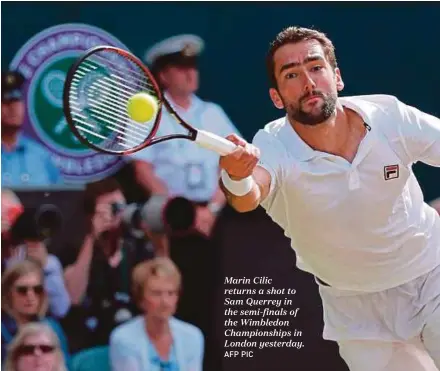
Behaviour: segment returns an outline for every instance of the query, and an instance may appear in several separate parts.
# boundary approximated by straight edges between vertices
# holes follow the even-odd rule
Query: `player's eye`
[[[314,65],[316,66],[313,66],[311,70],[315,72],[323,69],[323,66],[319,65]]]
[[[290,72],[292,73],[288,73],[285,75],[285,79],[292,79],[297,77],[299,75],[296,73]]]

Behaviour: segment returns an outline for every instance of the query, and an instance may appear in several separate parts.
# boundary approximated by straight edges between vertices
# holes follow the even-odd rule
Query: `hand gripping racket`
[[[99,46],[88,50],[72,65],[66,77],[63,96],[63,107],[68,125],[77,138],[85,145],[99,152],[122,155],[131,154],[151,145],[168,140],[180,138],[191,140],[203,147],[216,152],[221,155],[226,155],[230,153],[236,148],[235,144],[210,132],[196,129],[182,119],[164,97],[150,70],[136,57],[127,51],[115,47],[105,46]],[[150,121],[140,123],[132,119],[128,113],[127,108],[130,98],[139,93],[145,93],[156,100],[158,107]],[[160,125],[163,105],[184,129],[183,133],[177,133],[160,137],[155,137]]]

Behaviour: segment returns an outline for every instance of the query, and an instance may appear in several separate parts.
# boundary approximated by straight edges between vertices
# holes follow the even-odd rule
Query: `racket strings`
[[[120,57],[136,66],[136,70],[131,69],[123,66],[118,65],[116,62],[111,60],[112,59],[107,59],[98,54],[95,54],[94,57],[95,60],[101,61],[107,65],[111,65],[111,69],[112,67],[115,71],[122,72],[127,71],[131,74],[137,77],[141,80],[144,80],[147,84],[152,90],[154,93],[156,90],[154,84],[150,83],[149,80],[139,66],[138,66],[125,57],[121,56]],[[113,56],[117,53],[112,53]],[[87,60],[83,61],[86,62],[90,62]],[[137,71],[142,71],[140,72]]]
[[[137,64],[115,52],[106,51],[100,55],[96,52],[83,61],[77,68],[72,79],[69,99],[73,121],[80,134],[88,141],[104,149],[110,149],[117,152],[136,147],[144,142],[151,132],[155,122],[156,117],[145,123],[137,123],[128,116],[127,108],[128,100],[136,93],[145,92],[159,99],[157,91],[149,78]]]
[[[89,87],[89,93],[87,94],[88,102],[92,106],[101,102],[93,97],[95,93],[99,96],[100,92],[110,93],[106,98],[106,103],[113,108],[119,111],[121,106],[121,105],[125,104],[130,97],[130,95],[126,95],[122,96],[122,94],[118,96],[112,96],[112,89],[105,86],[98,87],[93,85]],[[72,88],[75,89],[78,87],[72,83]]]
[[[114,125],[114,127],[109,127],[114,131],[119,133],[124,134],[129,138],[135,139],[137,141],[142,141],[146,138],[144,136],[140,135],[139,131],[134,130],[130,129],[131,125],[125,125],[127,126],[120,125],[118,121],[114,120],[115,116],[108,115],[108,114],[99,108],[99,115],[91,112],[91,116],[106,123],[110,125]],[[78,114],[78,116],[84,119],[88,119],[84,115]],[[89,123],[88,126],[95,127]],[[78,112],[81,112],[78,107]],[[126,119],[123,116],[122,119]]]
[[[145,75],[140,79],[135,82],[129,81],[126,77],[124,78],[116,75],[121,71],[114,70],[109,77],[105,77],[101,80],[99,85],[94,85],[90,86],[90,90],[98,90],[99,87],[104,90],[109,92],[116,91],[119,95],[112,98],[120,98],[118,102],[127,102],[123,99],[129,99],[132,95],[137,93],[141,90],[147,90],[150,94],[157,95],[151,84],[145,79]],[[92,70],[79,66],[78,73],[83,76],[87,75],[81,70],[84,69],[88,72]],[[90,61],[85,61],[83,65],[89,66]],[[113,78],[116,78],[122,81],[114,81]],[[126,85],[128,84],[132,84],[132,86]],[[141,89],[143,85],[145,89]],[[75,82],[79,81],[76,78]],[[106,70],[110,70],[107,67]]]
[[[117,90],[121,95],[124,95],[127,90],[129,94],[130,93],[135,94],[138,90],[138,86],[134,87],[131,87],[126,84],[131,82],[124,80],[118,76],[117,76],[113,74],[109,77],[103,78],[103,81],[101,82],[104,86],[108,88]],[[77,72],[83,77],[87,74],[79,69]],[[124,82],[116,81],[112,80],[112,78],[117,78],[122,80]],[[92,70],[88,70],[88,72],[94,71]],[[152,92],[151,88],[149,91]],[[75,82],[78,81],[77,79]]]

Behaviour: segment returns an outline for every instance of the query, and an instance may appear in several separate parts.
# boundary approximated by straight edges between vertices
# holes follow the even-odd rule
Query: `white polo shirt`
[[[202,148],[193,142],[185,139],[174,139],[150,146],[132,155],[134,159],[148,162],[153,164],[156,175],[167,185],[170,195],[175,196],[182,196],[194,201],[207,201],[212,198],[218,186],[218,175],[219,157],[215,152]],[[189,109],[185,110],[173,103],[169,95],[165,94],[166,99],[171,103],[178,114],[193,127],[209,131],[224,137],[233,133],[240,135],[238,131],[220,106],[210,102],[206,102],[194,95]],[[182,133],[187,134],[185,129],[163,108],[160,125],[156,136],[161,136]]]
[[[412,164],[418,161],[440,167],[440,120],[402,103],[392,96],[378,95],[340,98],[342,104],[360,114],[369,129],[360,146],[352,164],[341,157],[313,150],[298,136],[285,117],[269,123],[256,134],[253,142],[261,151],[260,165],[270,172],[272,179],[271,190],[262,205],[273,220],[283,228],[297,255],[299,268],[309,272],[336,288],[369,292],[381,291],[409,281],[428,272],[440,264],[440,218],[433,208],[424,203],[423,195],[412,169]]]

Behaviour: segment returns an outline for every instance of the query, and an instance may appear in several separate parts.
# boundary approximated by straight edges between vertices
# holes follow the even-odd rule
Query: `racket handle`
[[[198,130],[197,135],[195,141],[197,143],[202,147],[216,152],[222,156],[228,155],[236,149],[236,145],[230,141],[212,133],[202,130]]]

